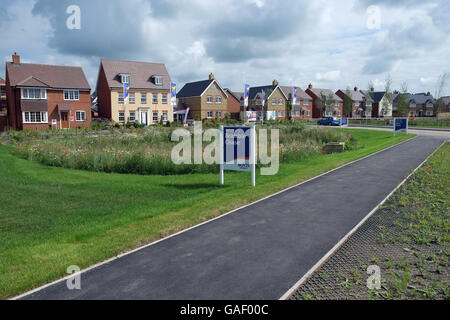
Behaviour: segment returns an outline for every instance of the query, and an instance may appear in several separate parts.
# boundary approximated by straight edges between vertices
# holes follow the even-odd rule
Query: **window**
[[[167,104],[168,100],[168,95],[166,94],[162,94],[162,103]]]
[[[296,110],[295,112],[295,116],[300,116],[300,111]]]
[[[76,111],[75,117],[76,121],[86,121],[86,112],[84,111]]]
[[[64,100],[79,100],[79,90],[64,90]]]
[[[283,117],[284,115],[283,111],[278,111],[278,117]]]
[[[22,99],[46,99],[46,91],[45,89],[27,88],[23,88],[22,87],[21,92]]]
[[[213,103],[213,97],[211,96],[207,96],[206,98],[206,102],[209,103]]]
[[[414,103],[410,103],[409,108],[416,108],[416,104]]]
[[[130,75],[128,74],[121,74],[121,83],[124,84],[129,84],[130,82]]]
[[[135,112],[134,111],[130,111],[129,121],[131,122],[135,122],[136,118]]]
[[[335,103],[336,107],[339,107],[339,101],[336,101]]]
[[[431,103],[427,103],[426,108],[433,108],[433,104]]]
[[[433,114],[433,112],[431,111],[426,111],[426,116],[432,116]]]
[[[216,96],[216,104],[218,104],[222,103],[222,97],[220,96]]]
[[[30,111],[26,111],[24,112],[23,113],[23,122],[26,123],[47,123],[47,112],[45,111],[32,112]]]
[[[155,85],[162,86],[163,84],[163,77],[161,76],[154,76]]]
[[[123,93],[119,93],[118,96],[118,102],[120,103],[124,103],[124,97]]]
[[[152,102],[153,104],[157,104],[158,102],[158,95],[156,94],[152,94]]]
[[[125,120],[125,112],[119,112],[119,122],[124,122]]]
[[[162,120],[164,121],[168,121],[168,112],[166,111],[165,110],[162,114]]]
[[[303,102],[304,105],[309,105],[309,100],[308,99],[304,99]]]
[[[276,105],[277,104],[276,99],[272,99],[272,105]]]
[[[306,112],[307,117],[308,116],[310,116],[310,111],[308,109]]]
[[[145,93],[141,93],[141,102],[142,104],[146,104],[147,102],[147,94]]]
[[[208,111],[207,114],[207,118],[212,118],[213,116],[213,112],[212,111]]]
[[[216,119],[221,119],[222,116],[222,112],[220,111],[216,111]]]
[[[158,122],[158,112],[153,112],[152,114],[152,118],[153,122]]]
[[[278,102],[279,105],[283,105],[283,99],[279,99]]]
[[[135,103],[135,93],[129,93],[129,102],[131,103]]]

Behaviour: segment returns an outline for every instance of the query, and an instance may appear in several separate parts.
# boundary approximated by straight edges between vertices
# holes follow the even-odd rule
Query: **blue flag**
[[[129,89],[130,85],[128,83],[124,83],[123,85],[123,89],[124,103],[126,103],[126,99],[128,98],[129,94]]]
[[[172,106],[176,106],[176,96],[177,94],[176,85],[175,83],[171,83],[171,102]]]
[[[292,103],[294,105],[296,104],[297,94],[298,87],[293,86],[295,87],[293,87]]]
[[[244,106],[246,107],[248,106],[248,102],[249,96],[250,85],[246,84],[245,83],[244,99]]]

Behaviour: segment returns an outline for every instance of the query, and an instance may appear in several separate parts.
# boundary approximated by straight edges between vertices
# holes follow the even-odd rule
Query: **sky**
[[[253,86],[268,85],[275,79],[282,85],[295,85],[305,89],[310,82],[316,87],[336,90],[356,87],[366,90],[371,80],[376,90],[383,90],[386,78],[391,76],[394,89],[399,89],[405,81],[410,92],[437,92],[439,75],[450,71],[450,1],[396,0],[305,0],[223,0],[219,1],[201,0],[107,0],[3,0],[0,12],[0,58],[11,62],[11,54],[16,51],[21,57],[21,62],[82,66],[91,87],[95,89],[101,58],[165,63],[172,79],[180,88],[187,82],[205,80],[212,71],[221,85],[235,91],[243,91],[245,82]],[[72,17],[66,9],[73,4],[80,8],[80,29],[68,29],[66,21]],[[450,77],[442,95],[450,95]],[[0,73],[3,78],[5,71],[3,66]]]

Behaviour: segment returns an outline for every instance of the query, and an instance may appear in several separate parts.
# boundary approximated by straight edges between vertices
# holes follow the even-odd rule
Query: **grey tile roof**
[[[330,89],[312,88],[308,90],[310,90],[318,97],[320,97],[322,94],[326,96],[332,95],[334,100],[341,102],[344,101],[332,91]]]
[[[425,93],[421,93],[417,94],[413,94],[409,96],[410,101],[413,101],[417,104],[427,104],[425,103],[430,102],[434,103],[435,101],[432,95],[427,96]]]
[[[301,99],[307,99],[312,100],[312,97],[310,96],[303,90],[298,86],[295,87],[299,88],[297,90],[297,97]],[[280,87],[283,92],[288,98],[292,95],[294,86],[280,86]]]
[[[201,81],[186,83],[183,87],[177,94],[177,98],[196,97],[200,96],[206,89],[214,80],[205,80]]]
[[[265,96],[266,100],[268,96],[275,90],[276,86],[270,85],[266,86],[251,87],[249,91],[249,99],[252,100],[256,98],[256,96],[262,92],[263,89],[265,93]]]
[[[121,83],[120,74],[130,74],[130,88],[135,89],[156,89],[170,90],[170,85],[171,79],[164,64],[160,63],[141,62],[131,61],[101,59],[101,64],[105,73],[109,88],[122,88],[123,84]],[[163,76],[163,85],[155,85],[153,76]]]
[[[8,62],[6,64],[6,71],[8,75],[11,86],[27,86],[46,87],[60,89],[74,89],[89,90],[90,86],[81,67],[32,64],[25,63],[15,64]]]
[[[350,89],[349,92],[349,96],[352,100],[353,101],[363,101],[364,97],[363,92],[362,94],[360,90],[354,90]],[[347,89],[339,89],[346,95],[347,95]]]

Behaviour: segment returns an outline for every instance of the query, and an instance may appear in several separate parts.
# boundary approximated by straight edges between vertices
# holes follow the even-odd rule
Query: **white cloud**
[[[336,81],[340,79],[341,77],[341,71],[339,70],[333,70],[335,71],[331,71],[324,73],[316,73],[315,78],[319,81]]]

